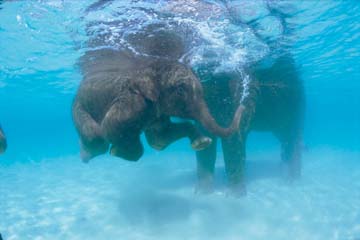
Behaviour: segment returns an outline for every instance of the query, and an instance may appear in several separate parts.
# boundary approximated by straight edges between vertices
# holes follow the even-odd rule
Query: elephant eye
[[[181,96],[185,96],[186,90],[184,84],[181,84],[177,86],[175,90],[175,91],[177,95],[183,97]]]

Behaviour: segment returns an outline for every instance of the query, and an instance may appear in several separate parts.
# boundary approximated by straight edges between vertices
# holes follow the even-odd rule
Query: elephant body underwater
[[[0,154],[4,152],[5,152],[5,151],[7,147],[7,143],[5,135],[0,125]]]
[[[302,82],[299,77],[294,61],[291,56],[285,56],[278,57],[271,67],[265,68],[254,66],[249,70],[250,81],[248,94],[243,103],[245,107],[238,133],[226,138],[221,138],[225,165],[230,191],[236,195],[241,195],[246,193],[245,179],[244,175],[245,171],[246,141],[248,135],[250,131],[270,131],[278,138],[281,144],[281,157],[284,164],[284,172],[285,176],[291,179],[299,177],[301,173],[301,162],[302,136],[304,116],[305,96]],[[243,88],[235,86],[239,79],[229,78],[230,79],[213,80],[203,84],[205,98],[210,109],[211,113],[220,124],[227,124],[231,115],[236,107],[233,103],[239,102]],[[197,168],[198,182],[197,191],[204,192],[211,192],[213,188],[213,181],[216,157],[216,144],[217,137],[210,135],[213,141],[209,147],[201,151],[196,152],[197,158]],[[202,134],[210,134],[205,131]]]
[[[130,51],[110,49],[99,49],[86,52],[80,61],[83,78],[73,104],[73,118],[80,137],[82,159],[86,161],[100,154],[106,153],[111,144],[110,154],[129,160],[136,161],[143,155],[143,148],[139,135],[144,132],[149,145],[160,150],[179,138],[188,137],[194,150],[200,150],[209,145],[211,140],[200,133],[191,122],[173,123],[169,120],[171,116],[195,120],[211,133],[221,136],[227,136],[234,132],[238,129],[243,107],[239,106],[234,115],[233,121],[227,129],[219,126],[209,112],[203,97],[202,88],[198,79],[189,67],[166,55],[173,56],[174,52],[181,51],[182,44],[180,39],[176,38],[176,32],[157,31],[155,26],[149,26],[148,33],[143,36],[153,36],[152,42],[147,41],[139,42],[139,38],[134,38],[137,44],[146,48],[153,53],[162,53],[160,57],[137,55]]]

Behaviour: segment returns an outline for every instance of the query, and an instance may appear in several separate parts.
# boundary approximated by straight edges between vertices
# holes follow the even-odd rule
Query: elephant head
[[[0,153],[6,152],[5,151],[7,147],[7,142],[4,134],[1,128],[1,125],[0,128]]]
[[[163,62],[161,63],[157,63],[158,68],[157,71],[160,92],[159,96],[158,105],[162,112],[168,115],[177,117],[194,119],[202,124],[202,126],[210,132],[221,137],[226,137],[238,130],[244,106],[240,105],[235,112],[232,122],[228,128],[220,127],[210,113],[207,105],[204,99],[202,86],[199,80],[190,68],[178,62]]]

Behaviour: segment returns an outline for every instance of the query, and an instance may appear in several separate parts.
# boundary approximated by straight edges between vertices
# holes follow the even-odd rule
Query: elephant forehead
[[[196,77],[195,76],[192,71],[190,67],[178,63],[174,63],[172,67],[169,70],[170,78],[175,81],[178,80],[186,81],[193,80],[192,78]]]

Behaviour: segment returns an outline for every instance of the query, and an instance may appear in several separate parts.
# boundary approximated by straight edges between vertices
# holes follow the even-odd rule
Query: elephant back
[[[139,54],[155,57],[173,59],[180,59],[186,51],[185,41],[182,36],[178,33],[177,28],[167,26],[167,24],[163,23],[154,23],[143,27],[143,28],[136,32],[129,34],[126,38],[127,41]]]

